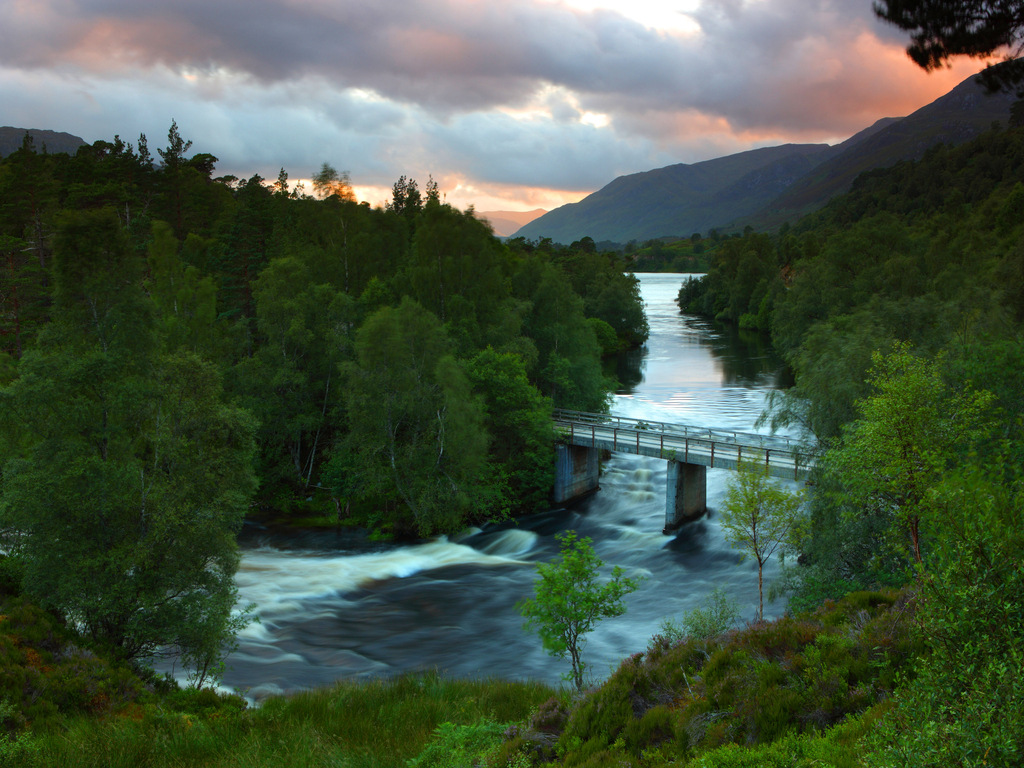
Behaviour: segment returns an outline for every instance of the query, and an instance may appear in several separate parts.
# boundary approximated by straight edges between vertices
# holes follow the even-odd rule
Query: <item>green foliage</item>
[[[647,651],[627,658],[607,682],[578,701],[560,734],[557,749],[566,765],[588,765],[591,760],[617,759],[652,766],[680,759],[685,765],[705,758],[709,765],[757,765],[760,758],[770,765],[790,751],[812,765],[812,759],[834,755],[838,765],[855,765],[862,748],[858,745],[896,685],[896,671],[908,671],[922,644],[912,636],[913,608],[909,593],[866,593],[824,606],[813,614],[760,623],[715,637],[674,642],[663,636],[653,638]]]
[[[36,758],[39,752],[39,745],[32,737],[26,734],[19,734],[13,737],[3,734],[0,738],[0,766],[6,766],[31,765],[36,764]],[[0,703],[0,718],[4,717],[5,704]]]
[[[670,643],[675,644],[688,638],[699,639],[711,639],[731,629],[739,621],[740,613],[738,602],[729,596],[723,587],[716,587],[704,600],[701,605],[687,612],[677,621],[670,618],[663,621],[661,625],[661,636]]]
[[[22,598],[9,598],[0,602],[0,668],[4,669],[0,683],[0,697],[5,703],[1,720],[5,733],[13,736],[30,726],[38,730],[58,725],[67,718],[82,715],[108,715],[152,699],[141,680],[125,663],[109,660],[109,649],[94,645],[63,626],[53,616]]]
[[[946,471],[992,430],[987,412],[994,398],[990,393],[973,391],[968,385],[956,391],[943,382],[940,360],[927,361],[912,354],[907,344],[898,344],[887,357],[876,352],[868,380],[875,393],[857,404],[859,418],[845,428],[842,444],[831,451],[827,457],[831,472],[843,478],[843,485],[863,515],[866,510],[891,520],[893,545],[906,549],[913,562],[922,563],[922,525],[927,528],[932,512],[931,489],[938,485]]]
[[[16,558],[3,554],[0,557],[0,598],[8,595],[17,596],[21,594],[22,584],[24,576],[24,568],[22,563]]]
[[[1024,529],[1021,524],[1024,507],[1018,468],[1007,465],[1005,456],[957,471],[936,488],[935,512],[946,535],[935,544],[931,572],[920,581],[919,629],[930,650],[920,664],[917,677],[897,693],[895,706],[871,738],[870,765],[927,766],[1017,765],[1024,755],[1024,700],[1019,683],[1024,667],[1024,571],[1019,567],[1024,551]]]
[[[453,208],[434,201],[424,207],[418,222],[413,243],[413,256],[408,273],[413,297],[453,330],[457,328],[466,334],[469,348],[478,349],[483,346],[481,334],[499,322],[507,296],[500,255],[500,246],[483,223],[470,212],[461,213]]]
[[[406,762],[407,768],[472,768],[482,763],[484,757],[493,749],[500,744],[507,726],[484,719],[475,723],[466,725],[456,725],[449,722],[443,723],[438,727],[433,738],[424,750],[416,757]]]
[[[639,280],[631,274],[625,275],[617,270],[609,272],[606,268],[590,284],[580,287],[574,286],[576,290],[584,295],[585,311],[589,319],[604,321],[613,331],[621,346],[626,348],[638,347],[646,341],[649,335],[649,327],[640,294]]]
[[[841,435],[842,426],[856,416],[855,402],[867,395],[866,371],[871,367],[871,357],[874,351],[891,343],[891,335],[880,323],[873,312],[866,310],[853,316],[845,316],[813,325],[807,332],[799,349],[791,353],[789,360],[796,374],[796,385],[788,390],[778,390],[769,394],[768,408],[761,421],[770,421],[772,429],[797,426],[819,446],[826,447]],[[778,344],[779,336],[777,330],[772,336]]]
[[[350,433],[333,463],[337,486],[355,493],[380,497],[402,504],[404,512],[394,518],[392,524],[426,534],[458,530],[474,508],[479,516],[500,517],[504,512],[502,501],[504,489],[488,483],[487,451],[490,438],[484,426],[484,408],[480,398],[472,394],[463,366],[451,356],[451,346],[444,328],[434,315],[412,300],[406,298],[397,310],[386,306],[367,319],[355,337],[356,361],[344,366]]]
[[[721,523],[728,544],[753,556],[758,565],[759,617],[763,619],[763,567],[773,554],[791,541],[794,531],[799,528],[801,521],[802,494],[789,492],[767,475],[767,468],[753,462],[741,464],[735,474],[731,477],[721,512]]]
[[[779,266],[774,245],[768,235],[752,235],[726,240],[718,249],[706,275],[698,281],[692,281],[681,290],[679,298],[680,307],[689,311],[709,315],[721,320],[739,323],[747,315],[746,327],[758,327],[758,320],[764,300],[780,290],[781,279],[778,273]],[[763,316],[767,317],[769,299]]]
[[[728,744],[708,752],[688,764],[694,768],[815,768],[819,766],[830,766],[834,768],[860,768],[862,764],[862,740],[878,716],[869,711],[863,715],[853,718],[821,734],[789,734],[769,744],[750,747]]]
[[[476,392],[482,395],[487,412],[485,426],[491,437],[490,452],[493,468],[504,468],[509,500],[515,512],[534,512],[546,509],[554,479],[554,459],[552,438],[551,401],[530,384],[523,359],[513,352],[497,352],[488,346],[468,362],[466,372]]]
[[[706,273],[712,259],[714,243],[709,240],[693,240],[693,238],[662,238],[648,241],[631,253],[630,268],[638,273]]]
[[[223,370],[227,397],[257,417],[261,514],[287,523],[325,514],[291,514],[318,486],[334,489],[335,521],[368,523],[381,536],[460,527],[472,519],[535,509],[546,494],[551,437],[532,426],[497,425],[502,382],[509,382],[508,363],[480,365],[471,387],[484,400],[462,408],[454,402],[466,389],[458,371],[448,387],[450,427],[468,437],[483,405],[495,435],[490,452],[475,445],[471,459],[451,457],[464,470],[449,472],[459,489],[444,522],[420,526],[404,495],[367,481],[357,434],[367,428],[365,419],[353,418],[342,367],[357,366],[356,333],[379,311],[413,299],[437,319],[447,338],[446,353],[464,374],[475,357],[489,349],[519,358],[526,381],[514,374],[516,395],[526,409],[523,386],[562,405],[603,412],[613,382],[601,373],[601,351],[639,345],[648,333],[636,282],[616,255],[601,254],[587,238],[568,248],[522,242],[505,247],[474,214],[443,204],[436,184],[430,180],[422,195],[415,180],[399,178],[389,207],[378,210],[354,201],[348,177],[325,162],[313,182],[319,200],[298,187],[290,191],[284,168],[269,186],[260,176],[214,178],[215,157],[204,152],[188,157],[191,145],[172,122],[156,165],[143,135],[135,148],[117,138],[81,147],[74,156],[38,154],[30,143],[0,162],[0,384],[15,380],[23,356],[39,345],[45,328],[54,333],[59,313],[62,343],[112,345],[144,369],[154,353],[190,352]],[[422,492],[439,474],[410,465]],[[53,259],[54,250],[76,253],[74,259]],[[471,470],[478,457],[490,464],[484,471]]]
[[[587,321],[593,330],[601,348],[603,357],[614,353],[620,349],[620,344],[614,329],[608,323],[601,319],[596,317],[590,317]]]
[[[153,222],[153,240],[148,246],[150,274],[147,286],[157,308],[162,326],[160,330],[164,348],[171,352],[183,349],[215,359],[225,348],[224,334],[225,326],[216,326],[216,287],[212,277],[201,277],[200,271],[194,266],[185,265],[178,255],[179,245],[168,225],[162,222]]]
[[[216,368],[188,353],[158,354],[151,302],[130,281],[136,268],[111,213],[70,216],[58,238],[55,319],[36,347],[23,355],[18,379],[0,391],[0,422],[5,430],[0,525],[17,535],[12,550],[24,567],[23,591],[130,658],[146,657],[164,646],[176,646],[189,660],[218,655],[239,624],[230,618],[237,592],[232,579],[240,557],[234,537],[256,483],[251,468],[254,426],[247,413],[223,403],[220,378]]]
[[[535,583],[535,597],[519,603],[519,611],[526,619],[526,627],[537,631],[544,647],[552,656],[570,659],[571,672],[565,675],[579,691],[583,690],[586,665],[582,659],[586,636],[600,619],[622,615],[626,609],[621,600],[639,587],[639,580],[625,577],[621,568],[614,567],[610,581],[600,584],[599,570],[603,564],[593,551],[588,538],[577,539],[575,532],[568,531],[555,537],[561,544],[561,556],[551,563],[537,563],[539,579]]]
[[[78,767],[102,765],[114,768],[240,768],[244,766],[303,766],[309,768],[348,765],[369,768],[376,766],[403,766],[427,750],[442,724],[450,723],[456,734],[479,732],[478,722],[517,722],[526,718],[532,709],[553,693],[538,683],[491,680],[454,680],[427,673],[388,680],[348,681],[291,696],[267,699],[258,709],[239,709],[236,697],[219,697],[211,692],[190,695],[189,702],[172,697],[157,705],[133,710],[127,716],[102,720],[82,718],[70,721],[61,732],[44,732],[37,737],[39,764]]]
[[[232,374],[237,388],[243,395],[241,402],[260,420],[261,475],[267,483],[285,480],[306,490],[333,436],[332,422],[337,422],[338,397],[333,391],[342,388],[337,366],[351,356],[353,330],[356,313],[353,300],[330,283],[317,283],[321,253],[315,249],[274,260],[262,271],[254,286],[258,329],[264,341],[252,356],[241,359]]]
[[[569,277],[559,269],[536,258],[524,260],[513,280],[513,292],[519,299],[529,302],[532,308],[524,323],[526,332],[535,343],[538,355],[536,380],[540,391],[551,398],[555,407],[592,412],[606,412],[610,383],[604,379],[600,366],[601,350],[593,328],[586,320],[583,299],[575,293]]]
[[[929,562],[929,550],[948,535],[937,519],[935,490],[949,473],[977,450],[989,455],[996,441],[982,439],[995,429],[999,406],[1012,409],[1019,399],[1017,384],[994,370],[1000,362],[1013,362],[1015,353],[1003,345],[979,347],[950,365],[944,358],[931,360],[912,354],[906,344],[898,344],[888,356],[873,355],[876,366],[869,375],[867,395],[855,405],[856,419],[846,426],[843,439],[826,454],[814,476],[816,491],[812,496],[810,535],[802,544],[805,566],[788,571],[789,585],[797,587],[789,605],[795,610],[808,609],[826,598],[836,598],[850,590],[877,584],[896,584],[905,582],[908,564],[921,560]],[[969,372],[996,385],[1000,395],[976,391],[965,374]],[[1017,434],[1012,421],[1004,418],[1003,435]],[[978,357],[985,355],[991,362],[981,364]]]

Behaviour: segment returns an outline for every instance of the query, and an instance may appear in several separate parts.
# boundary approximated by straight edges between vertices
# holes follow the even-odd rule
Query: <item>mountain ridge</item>
[[[821,164],[808,175],[794,183],[767,206],[749,217],[735,219],[729,223],[734,228],[750,225],[757,229],[771,229],[821,207],[834,197],[849,190],[857,177],[865,171],[881,167],[889,167],[902,160],[919,160],[930,147],[943,143],[956,146],[972,139],[991,127],[993,122],[1008,120],[1010,107],[1016,97],[1010,94],[986,95],[973,76],[959,84],[946,94],[904,118],[897,120]]]
[[[577,203],[556,208],[520,229],[515,235],[531,238],[547,237],[566,244],[584,237],[619,242],[706,233],[713,228],[731,232],[750,226],[760,231],[773,229],[823,206],[827,201],[849,189],[856,178],[865,171],[921,157],[927,149],[939,143],[957,145],[975,137],[998,121],[1006,121],[1014,96],[1003,94],[986,96],[973,75],[931,103],[902,118],[885,117],[836,145],[784,145],[757,149],[691,164],[678,164],[619,177]]]
[[[53,154],[66,152],[73,155],[79,147],[87,143],[84,139],[69,133],[43,129],[29,129],[4,126],[0,129],[0,158],[10,155],[21,147],[26,132],[32,137],[36,151],[41,152],[45,144],[47,152]]]
[[[587,235],[596,240],[626,240],[702,231],[707,228],[708,212],[702,201],[758,170],[794,155],[812,156],[828,148],[828,144],[786,144],[781,146],[759,148],[692,164],[677,164],[654,170],[621,176],[579,202],[559,207],[523,227],[516,235],[527,237],[548,237],[561,242],[570,242]],[[675,207],[656,204],[660,201],[671,200]],[[678,216],[681,210],[688,213],[682,217]]]

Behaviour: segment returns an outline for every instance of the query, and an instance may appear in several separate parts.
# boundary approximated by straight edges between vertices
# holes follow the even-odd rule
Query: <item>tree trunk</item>
[[[764,621],[763,606],[763,561],[758,558],[758,578],[759,600],[759,606],[758,621]]]

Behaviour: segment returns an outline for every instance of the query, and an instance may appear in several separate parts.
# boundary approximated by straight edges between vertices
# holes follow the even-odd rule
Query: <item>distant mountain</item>
[[[596,240],[629,241],[706,231],[717,224],[755,212],[777,196],[779,192],[817,164],[815,156],[830,147],[826,144],[787,145],[757,149],[694,164],[681,164],[621,177],[577,203],[559,207],[523,227],[515,234],[529,238],[549,237],[557,242],[570,243],[587,235]]]
[[[531,211],[522,212],[518,211],[477,211],[476,215],[478,219],[486,220],[491,224],[495,234],[501,237],[511,237],[523,226],[548,212],[544,209],[539,208]]]
[[[955,145],[970,140],[999,120],[1006,124],[1013,95],[986,96],[972,76],[942,97],[904,118],[884,118],[838,145],[788,145],[759,149],[690,165],[682,164],[620,177],[578,203],[557,208],[520,229],[516,234],[530,238],[549,237],[558,242],[570,243],[583,237],[623,242],[669,236],[684,236],[717,228],[731,232],[749,225],[758,230],[769,230],[822,206],[831,198],[848,190],[856,176],[867,170],[921,157],[928,148],[940,142]]]
[[[739,229],[748,224],[759,230],[771,229],[821,207],[832,198],[849,190],[854,180],[863,172],[875,168],[892,166],[899,160],[919,160],[928,148],[940,143],[956,145],[969,141],[990,128],[993,122],[999,120],[1005,126],[1009,117],[1010,106],[1017,98],[1009,94],[986,95],[972,76],[935,101],[900,120],[893,120],[880,130],[835,154],[786,189],[773,201],[753,215],[734,219],[727,229]]]
[[[27,129],[33,140],[37,152],[41,152],[44,145],[50,154],[65,153],[74,154],[78,148],[87,143],[81,138],[67,133],[36,129]],[[26,129],[11,127],[0,127],[0,157],[5,157],[21,147]]]

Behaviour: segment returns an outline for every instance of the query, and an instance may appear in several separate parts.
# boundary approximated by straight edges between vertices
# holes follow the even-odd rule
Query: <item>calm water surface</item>
[[[227,688],[245,688],[253,698],[352,677],[395,674],[409,670],[435,668],[453,675],[543,679],[557,684],[568,664],[545,655],[536,636],[525,632],[514,604],[532,594],[535,562],[550,560],[558,551],[553,535],[570,528],[592,538],[598,555],[608,564],[622,566],[630,575],[646,577],[640,590],[627,598],[628,614],[599,624],[584,653],[596,680],[605,677],[625,655],[644,649],[663,619],[695,607],[714,587],[722,585],[742,604],[744,620],[754,618],[757,595],[756,567],[727,546],[714,514],[728,483],[728,470],[708,470],[708,504],[712,514],[671,537],[660,534],[664,525],[665,461],[616,453],[606,465],[599,492],[569,511],[555,510],[519,522],[473,531],[456,542],[443,539],[416,546],[374,545],[355,533],[282,536],[248,526],[243,535],[244,557],[237,578],[243,604],[255,602],[260,620],[241,633],[239,650],[228,658]],[[612,370],[623,384],[612,404],[613,415],[752,431],[768,391],[780,384],[782,365],[762,336],[721,329],[699,318],[680,315],[674,301],[685,275],[640,275],[651,332],[647,346],[623,356]],[[765,606],[768,617],[781,613],[783,605]]]

